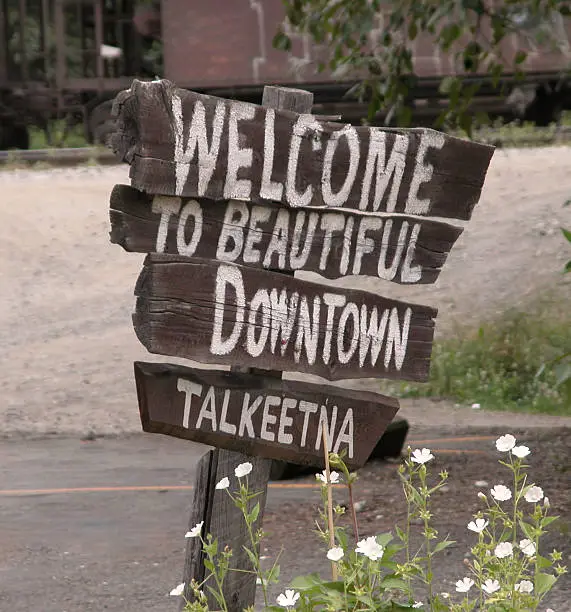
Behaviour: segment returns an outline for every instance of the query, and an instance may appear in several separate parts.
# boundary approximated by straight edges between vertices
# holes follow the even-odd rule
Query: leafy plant
[[[482,0],[361,0],[283,0],[288,20],[278,31],[273,40],[274,47],[288,51],[291,47],[290,30],[307,35],[319,46],[322,55],[317,69],[330,71],[334,77],[352,77],[357,83],[351,92],[369,100],[369,121],[381,110],[385,115],[383,122],[389,125],[394,118],[402,125],[408,125],[411,117],[411,92],[418,81],[413,60],[415,46],[422,36],[435,51],[452,55],[452,65],[448,74],[440,82],[440,93],[448,99],[449,105],[442,112],[437,121],[438,127],[447,123],[458,125],[470,135],[474,120],[469,104],[482,85],[483,80],[463,78],[484,74],[495,89],[499,87],[506,72],[521,78],[531,49],[538,47],[545,51],[556,50],[566,43],[560,36],[564,18],[571,14],[570,2],[562,0],[510,0],[493,3]],[[515,40],[513,51],[505,52]],[[436,55],[438,62],[443,57]]]
[[[252,466],[248,463],[239,465],[235,471],[238,481],[238,491],[230,492],[230,479],[226,476],[217,485],[218,494],[226,492],[241,510],[250,536],[251,547],[247,547],[251,568],[231,569],[229,562],[232,550],[219,551],[218,541],[209,534],[202,536],[203,523],[197,524],[186,536],[200,538],[206,558],[205,564],[208,574],[203,584],[191,583],[191,598],[186,601],[186,612],[206,612],[210,609],[204,585],[221,610],[229,609],[223,595],[223,582],[229,571],[252,572],[262,586],[266,610],[294,609],[306,612],[318,610],[387,612],[422,608],[434,612],[470,612],[474,610],[497,612],[536,611],[557,581],[568,570],[561,564],[563,554],[555,549],[549,554],[544,553],[542,540],[556,517],[550,516],[550,504],[541,487],[528,481],[526,458],[532,453],[526,445],[517,445],[514,435],[506,434],[496,440],[496,448],[502,455],[500,462],[511,474],[512,485],[495,484],[487,494],[478,492],[483,507],[467,524],[467,529],[476,540],[471,548],[471,559],[466,562],[468,575],[456,580],[456,597],[438,591],[434,579],[434,568],[440,553],[454,542],[441,538],[432,525],[431,499],[446,483],[449,474],[442,472],[434,480],[426,466],[435,457],[428,448],[410,450],[399,470],[407,507],[406,524],[401,528],[395,526],[396,536],[386,533],[360,539],[355,511],[351,509],[353,517],[353,538],[343,528],[335,526],[331,516],[344,514],[344,508],[332,506],[331,486],[342,481],[350,488],[357,476],[349,472],[341,456],[328,454],[329,461],[339,472],[327,469],[316,477],[321,481],[323,505],[317,531],[327,547],[326,557],[332,564],[333,579],[325,579],[316,573],[294,579],[290,587],[277,597],[277,606],[269,603],[267,585],[278,580],[277,559],[268,572],[262,571],[258,549],[263,534],[252,529],[259,512],[259,504],[251,505],[257,494],[249,491],[247,477]],[[411,541],[411,525],[422,524],[422,545],[414,550]],[[180,584],[170,594],[182,597],[186,585]]]

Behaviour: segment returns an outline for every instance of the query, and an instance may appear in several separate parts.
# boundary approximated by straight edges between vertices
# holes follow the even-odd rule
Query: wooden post
[[[254,466],[248,480],[250,490],[263,492],[257,499],[261,507],[256,528],[260,528],[262,524],[271,465],[271,460],[258,457],[252,457],[236,452],[217,448],[204,455],[199,462],[195,484],[193,503],[189,523],[189,529],[204,520],[202,534],[211,533],[218,541],[219,552],[226,546],[232,549],[231,568],[251,569],[251,562],[243,549],[244,545],[249,547],[250,543],[241,511],[233,503],[224,491],[215,492],[215,485],[225,476],[229,477],[235,486],[234,470],[237,465],[248,461]],[[256,589],[256,576],[249,573],[230,571],[225,579],[224,594],[230,612],[237,612],[254,605]],[[313,103],[313,93],[303,90],[270,86],[264,86],[262,105],[269,108],[293,111],[299,113],[310,113]],[[200,583],[206,578],[200,540],[191,537],[187,543],[183,578],[186,599],[191,597],[190,583],[193,579]],[[264,370],[238,367],[231,368],[236,371],[256,372],[281,379],[282,371]],[[217,606],[215,599],[208,595],[209,606]],[[292,272],[284,274],[293,276]]]

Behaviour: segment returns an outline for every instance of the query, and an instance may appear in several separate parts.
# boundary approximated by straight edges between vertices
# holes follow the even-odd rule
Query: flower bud
[[[480,500],[486,501],[487,499],[486,495],[482,492],[481,491],[477,493],[478,497],[478,498],[482,499]]]
[[[550,504],[548,496],[544,497],[544,501],[543,504],[545,508],[550,508]]]

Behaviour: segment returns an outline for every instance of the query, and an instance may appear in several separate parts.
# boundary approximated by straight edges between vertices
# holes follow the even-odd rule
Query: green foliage
[[[455,595],[437,592],[433,570],[441,552],[454,543],[445,538],[441,539],[432,525],[431,501],[436,494],[443,493],[449,475],[444,470],[434,479],[426,465],[435,458],[429,449],[410,450],[398,471],[407,507],[405,526],[394,528],[399,542],[395,543],[393,533],[385,533],[359,540],[356,512],[352,509],[354,544],[346,530],[324,519],[333,509],[330,486],[341,477],[337,472],[319,474],[324,507],[317,522],[319,535],[329,549],[326,556],[331,560],[333,577],[330,581],[315,573],[295,578],[288,589],[277,597],[278,606],[269,604],[266,588],[267,582],[261,568],[259,553],[260,539],[252,540],[253,548],[247,548],[252,567],[231,569],[232,550],[220,551],[218,544],[211,534],[199,535],[203,523],[196,525],[191,537],[200,537],[209,575],[202,584],[190,583],[191,601],[186,600],[186,612],[209,612],[208,601],[202,589],[206,588],[221,610],[229,610],[223,594],[223,582],[229,571],[251,572],[257,575],[264,592],[264,610],[297,610],[301,612],[324,610],[351,612],[391,612],[421,608],[433,612],[469,612],[477,609],[492,612],[538,611],[546,595],[568,569],[560,563],[563,554],[555,550],[546,557],[543,540],[548,528],[557,518],[550,515],[550,504],[539,486],[529,483],[525,458],[531,451],[525,446],[516,446],[516,439],[509,433],[496,441],[496,448],[503,456],[499,463],[508,468],[511,486],[496,485],[486,494],[478,492],[481,508],[467,525],[471,546],[471,558],[464,560],[466,577],[457,580]],[[217,486],[218,494],[227,494],[240,509],[250,535],[258,512],[248,503],[259,494],[249,492],[247,479],[239,478],[239,491],[230,492],[230,479],[224,478]],[[350,474],[340,455],[330,454],[330,463],[340,468],[347,487],[356,481],[356,474]],[[411,542],[412,525],[421,524],[422,543],[419,548]],[[170,595],[182,595],[185,584],[180,584]],[[426,601],[417,601],[418,591],[426,593]]]
[[[509,410],[568,414],[571,406],[571,390],[559,380],[561,373],[554,367],[547,368],[543,365],[561,357],[571,351],[571,328],[568,312],[563,304],[563,312],[557,312],[554,307],[549,308],[542,305],[530,313],[509,311],[500,319],[484,324],[476,330],[459,329],[456,335],[434,342],[430,379],[428,383],[416,385],[407,384],[391,389],[404,396],[425,396],[451,398],[466,404],[479,403],[486,409]]]
[[[498,86],[503,75],[510,74],[521,77],[526,66],[529,50],[535,45],[548,52],[559,48],[566,43],[557,37],[558,27],[571,12],[569,2],[564,0],[509,0],[499,3],[490,3],[483,0],[343,0],[283,0],[289,24],[294,31],[306,34],[324,51],[318,69],[330,71],[335,76],[351,77],[358,82],[353,91],[369,101],[369,121],[381,110],[385,115],[384,121],[387,125],[394,119],[403,126],[410,121],[410,92],[417,80],[413,58],[416,38],[428,36],[435,49],[452,55],[456,74],[469,76],[482,73],[488,76],[494,86]],[[469,103],[482,84],[466,81],[455,76],[447,76],[442,81],[440,91],[449,99],[449,105],[438,118],[437,125],[456,125],[470,133],[473,121]],[[274,38],[274,47],[288,51],[291,46],[290,38],[282,26]],[[506,48],[510,48],[514,40],[516,48],[506,56]]]

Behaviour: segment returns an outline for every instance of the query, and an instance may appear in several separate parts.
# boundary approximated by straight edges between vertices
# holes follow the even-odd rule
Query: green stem
[[[348,479],[347,484],[349,496],[349,501],[351,509],[351,516],[352,518],[354,535],[356,543],[360,542],[359,541],[359,537],[358,526],[355,508],[352,483]]]
[[[434,609],[432,581],[433,576],[432,571],[432,558],[431,548],[428,515],[428,504],[427,497],[423,495],[422,500],[423,519],[427,559],[426,564],[427,574],[428,596],[430,604],[430,610]],[[423,470],[421,465],[419,473],[421,484],[423,489],[426,490],[426,470]]]

